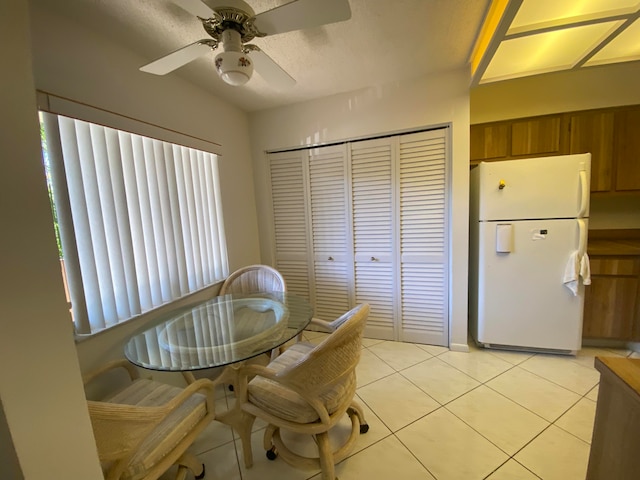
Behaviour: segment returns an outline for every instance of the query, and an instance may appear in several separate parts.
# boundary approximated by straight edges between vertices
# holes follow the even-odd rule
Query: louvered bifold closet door
[[[301,296],[311,301],[309,285],[309,240],[307,230],[307,205],[305,189],[305,170],[307,155],[307,151],[296,151],[269,154],[275,247],[275,267],[284,277],[288,291]]]
[[[338,317],[351,308],[350,288],[352,277],[351,227],[349,220],[346,145],[309,149],[309,184],[311,215],[311,225],[313,252],[313,276],[315,299],[315,316],[329,321]]]
[[[401,136],[399,148],[401,289],[401,340],[436,345],[448,346],[447,230],[446,173],[446,129],[440,129],[431,131]]]
[[[355,142],[350,145],[352,185],[352,212],[355,278],[355,303],[369,303],[371,308],[366,327],[365,335],[370,338],[394,339],[394,266],[393,257],[395,238],[394,234],[393,201],[393,157],[394,151],[390,138]]]

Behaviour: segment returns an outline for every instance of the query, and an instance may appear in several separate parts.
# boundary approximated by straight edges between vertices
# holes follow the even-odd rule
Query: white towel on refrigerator
[[[577,296],[579,282],[581,277],[583,285],[587,285],[591,284],[590,271],[590,265],[588,256],[586,253],[579,258],[579,251],[574,251],[570,256],[569,260],[566,265],[563,280],[564,285],[572,292],[574,296]]]

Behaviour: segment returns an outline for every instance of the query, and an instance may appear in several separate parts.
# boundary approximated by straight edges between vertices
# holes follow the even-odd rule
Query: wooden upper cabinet
[[[640,190],[640,108],[636,107],[637,108],[615,111],[614,138],[614,150],[613,154],[616,162],[615,181],[615,191],[621,191]]]
[[[571,129],[570,140],[570,154],[591,153],[591,192],[597,192],[608,191],[612,190],[612,184],[614,116],[613,112],[591,111],[572,114],[570,120]]]
[[[485,160],[504,160],[556,155],[587,153],[591,153],[591,192],[608,193],[640,192],[640,105],[635,106],[615,107],[501,121],[472,125],[470,131],[470,159],[472,164]]]
[[[470,129],[470,142],[471,148],[470,157],[471,161],[475,161],[505,159],[508,155],[509,126],[505,123],[500,124],[478,125],[472,125]]]
[[[562,153],[561,131],[562,125],[562,115],[541,117],[512,122],[511,127],[511,156],[517,156],[546,155],[558,154]]]

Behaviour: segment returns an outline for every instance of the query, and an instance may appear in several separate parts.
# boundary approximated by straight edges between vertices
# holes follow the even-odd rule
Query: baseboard
[[[470,350],[468,344],[450,343],[449,348],[451,351],[462,352],[468,353]]]
[[[640,352],[640,342],[629,342],[622,340],[596,339],[583,339],[582,345],[586,347],[624,349],[630,350],[636,352]]]

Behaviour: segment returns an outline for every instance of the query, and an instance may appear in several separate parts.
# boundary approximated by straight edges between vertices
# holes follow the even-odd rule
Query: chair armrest
[[[119,359],[107,363],[96,369],[84,375],[83,376],[83,382],[85,386],[99,376],[109,371],[113,370],[117,368],[124,368],[129,375],[131,381],[140,378],[137,368],[126,359]]]
[[[101,461],[108,461],[122,459],[122,454],[129,450],[134,452],[137,446],[141,445],[156,426],[195,394],[204,393],[207,411],[203,420],[208,417],[210,422],[215,417],[214,390],[213,383],[207,379],[201,379],[185,388],[175,397],[165,404],[156,406],[145,406],[113,403],[96,401],[88,401],[88,407]]]
[[[312,318],[310,323],[325,329],[329,332],[333,332],[339,328],[351,315],[351,311],[345,313],[336,319],[330,322],[316,318]]]
[[[332,332],[335,330],[332,326],[332,322],[328,322],[320,319],[314,318],[312,318],[310,324],[319,327],[328,332]]]

